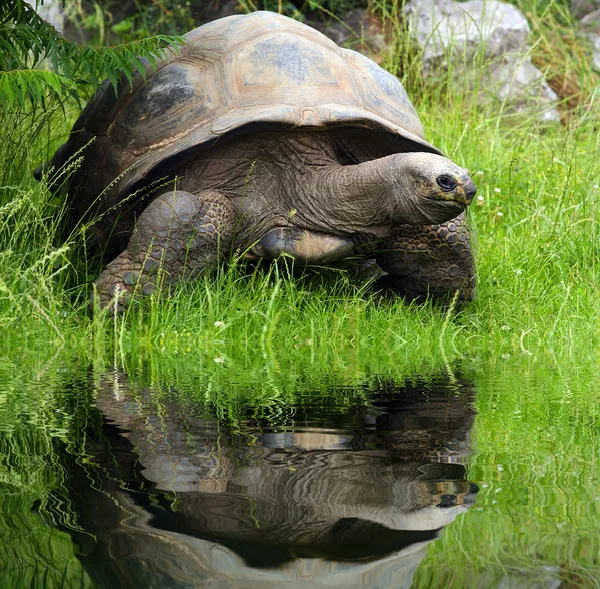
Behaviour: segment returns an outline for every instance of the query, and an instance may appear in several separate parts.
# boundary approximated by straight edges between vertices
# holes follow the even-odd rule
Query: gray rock
[[[479,81],[481,88],[485,88],[481,99],[494,95],[505,104],[508,111],[535,113],[541,121],[557,122],[561,119],[556,106],[557,96],[545,81],[542,74],[530,61],[528,40],[530,31],[527,21],[521,12],[513,5],[497,1],[472,0],[461,3],[444,0],[413,0],[405,6],[411,36],[423,50],[423,68],[426,76],[443,75],[451,62],[455,79],[461,83]],[[466,64],[466,68],[456,64]]]
[[[591,65],[593,70],[598,73],[600,73],[600,35],[595,33],[588,33],[586,35],[591,45],[592,51],[592,61]]]
[[[562,586],[562,582],[560,574],[561,571],[559,566],[543,566],[535,568],[527,569],[507,575],[499,581],[495,588],[499,589],[558,589]]]
[[[583,17],[580,22],[584,30],[598,34],[600,34],[600,8],[590,13]]]
[[[304,19],[304,23],[318,30],[327,36],[340,46],[357,50],[367,55],[373,59],[384,49],[385,43],[384,31],[381,21],[374,17],[367,9],[356,8],[347,12],[342,19],[338,20],[334,18],[325,21],[309,18]]]
[[[600,73],[600,9],[597,9],[588,13],[580,21],[581,27],[583,31],[583,35],[587,38],[591,46],[592,54],[592,69]],[[598,4],[600,4],[600,0],[598,0]]]
[[[574,18],[580,19],[593,12],[600,9],[600,0],[571,0],[570,5],[571,12]]]

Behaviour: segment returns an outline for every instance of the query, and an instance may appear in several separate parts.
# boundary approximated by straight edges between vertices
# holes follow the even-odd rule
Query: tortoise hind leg
[[[400,226],[392,237],[381,247],[385,251],[377,256],[376,260],[383,270],[390,274],[380,280],[378,285],[410,299],[423,300],[429,296],[438,299],[449,299],[459,290],[459,300],[470,301],[475,297],[476,277],[470,239],[465,213],[461,213],[458,217],[442,224],[422,227],[407,225]]]
[[[231,201],[218,192],[211,190],[194,194],[182,191],[172,191],[159,196],[144,210],[137,221],[126,249],[107,266],[95,283],[100,308],[111,307],[117,299],[118,310],[125,308],[132,296],[147,295],[153,293],[161,279],[170,284],[193,278],[203,269],[213,264],[226,255],[232,242],[235,226],[235,215]]]

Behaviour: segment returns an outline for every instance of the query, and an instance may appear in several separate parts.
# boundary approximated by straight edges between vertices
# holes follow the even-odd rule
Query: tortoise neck
[[[322,225],[314,229],[342,234],[369,231],[375,228],[390,228],[399,223],[411,223],[414,215],[412,202],[414,198],[402,172],[404,154],[395,154],[354,165],[331,164],[312,171],[310,181],[300,187],[301,200],[306,213],[298,208],[298,222],[305,216],[313,221],[318,220]]]

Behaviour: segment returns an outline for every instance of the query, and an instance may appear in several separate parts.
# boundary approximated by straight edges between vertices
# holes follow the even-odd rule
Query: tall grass
[[[377,363],[404,353],[426,357],[441,350],[452,358],[484,352],[503,355],[585,355],[597,347],[599,333],[598,204],[600,179],[596,164],[599,154],[596,122],[599,111],[592,72],[584,69],[572,42],[550,43],[557,21],[567,26],[560,3],[524,5],[531,17],[539,55],[556,48],[556,58],[563,64],[562,77],[572,79],[578,72],[579,93],[587,99],[569,110],[569,126],[542,126],[534,116],[510,116],[493,100],[481,101],[478,86],[456,83],[458,73],[450,71],[445,79],[432,83],[419,73],[419,54],[405,43],[404,25],[389,6],[379,6],[382,16],[393,20],[396,42],[383,64],[402,75],[431,141],[458,163],[470,169],[484,199],[471,208],[471,222],[477,238],[478,300],[456,314],[430,304],[420,306],[381,302],[342,272],[329,272],[328,280],[296,279],[282,267],[252,274],[235,265],[178,290],[169,297],[151,298],[119,318],[110,314],[90,319],[86,313],[87,295],[99,267],[87,258],[80,239],[63,240],[64,198],[53,196],[44,184],[37,184],[29,174],[63,139],[70,124],[60,124],[60,117],[40,119],[29,113],[3,121],[5,131],[0,153],[3,181],[0,190],[0,325],[11,340],[59,348],[70,342],[92,356],[99,347],[112,346],[122,357],[141,350],[148,354],[194,354],[206,364],[222,357],[225,362],[297,361],[300,355],[325,364],[361,361]],[[190,333],[184,344],[181,334]]]

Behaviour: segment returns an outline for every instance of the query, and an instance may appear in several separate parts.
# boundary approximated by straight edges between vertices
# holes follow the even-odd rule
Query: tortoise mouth
[[[477,191],[477,188],[473,181],[469,179],[469,181],[464,184],[459,191],[461,197],[459,202],[463,202],[466,206],[470,205]]]
[[[462,187],[458,187],[454,193],[437,193],[432,199],[433,201],[451,203],[458,205],[463,209],[471,204],[476,193],[476,186],[471,182],[472,186],[468,185]]]
[[[453,199],[448,201],[447,200],[448,206],[448,210],[452,210],[454,216],[456,216],[463,212],[469,203],[468,203],[463,200]]]
[[[466,207],[466,204],[454,198],[435,198],[428,206],[428,211],[429,215],[428,224],[440,224],[448,221],[463,213]]]

